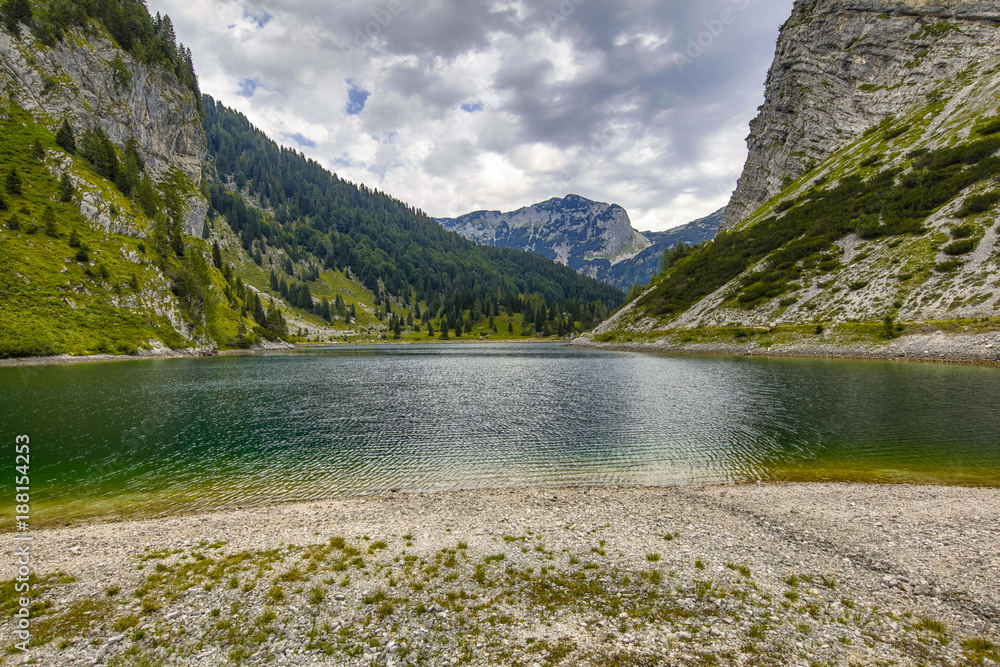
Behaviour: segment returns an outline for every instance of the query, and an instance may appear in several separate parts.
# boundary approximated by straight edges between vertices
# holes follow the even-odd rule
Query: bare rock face
[[[597,202],[572,194],[562,198],[556,198],[511,212],[481,211],[450,219],[437,219],[442,226],[482,245],[515,248],[538,253],[570,267],[579,273],[627,291],[635,282],[647,284],[659,270],[661,257],[664,251],[683,243],[694,245],[715,238],[723,210],[682,226],[659,232],[637,232],[632,226],[627,212],[620,205]]]
[[[891,2],[876,0],[796,0],[791,17],[781,29],[774,60],[767,78],[765,100],[748,136],[749,156],[722,223],[722,230],[734,227],[780,191],[786,185],[882,121],[885,117],[926,98],[942,85],[982,59],[1000,54],[1000,2],[977,0],[908,0]]]
[[[50,49],[36,40],[23,29],[19,41],[0,31],[0,83],[12,100],[55,130],[65,118],[78,136],[88,127],[100,126],[119,148],[132,136],[137,141],[142,158],[156,180],[163,180],[173,168],[179,170],[196,189],[201,179],[201,166],[207,146],[193,93],[178,81],[172,72],[143,65],[103,37],[72,32]],[[198,235],[208,206],[200,195],[189,193],[186,197],[185,232]],[[119,57],[128,75],[117,72],[111,65]]]
[[[511,212],[479,211],[456,218],[438,220],[448,231],[454,231],[481,244],[522,249],[544,255],[572,268],[579,269],[584,263],[597,259],[607,260],[611,265],[635,256],[652,243],[633,228],[627,213],[621,206],[592,201],[571,193],[564,198],[556,198]]]

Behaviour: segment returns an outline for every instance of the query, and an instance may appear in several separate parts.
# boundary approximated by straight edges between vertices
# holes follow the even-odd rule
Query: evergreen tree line
[[[105,27],[121,48],[145,65],[160,67],[173,73],[181,83],[191,90],[200,109],[201,97],[190,50],[177,42],[170,16],[150,15],[143,0],[50,0],[34,3],[29,0],[4,0],[0,5],[0,16],[4,29],[13,36],[20,37],[21,25],[27,25],[38,40],[51,47],[63,39],[68,30],[78,27],[89,33],[92,20]],[[130,76],[120,58],[113,64],[119,84],[127,85]]]
[[[281,312],[273,302],[264,307],[264,303],[256,291],[246,286],[241,277],[237,276],[230,265],[223,260],[218,242],[213,242],[212,257],[213,264],[221,273],[225,281],[223,292],[229,303],[229,307],[240,313],[242,318],[251,319],[258,328],[254,333],[272,340],[286,338],[288,334],[287,324]],[[246,348],[252,342],[242,329],[238,335],[237,346]]]
[[[574,300],[584,303],[601,302],[605,309],[619,306],[625,296],[615,288],[580,275],[541,256],[510,249],[480,247],[454,233],[448,232],[424,213],[376,190],[346,182],[292,149],[281,148],[253,127],[246,118],[205,96],[203,123],[209,142],[210,201],[214,212],[222,213],[247,250],[270,247],[283,250],[293,262],[314,257],[325,269],[351,270],[370,290],[410,303],[412,291],[418,301],[428,301],[434,308],[470,310],[475,300],[497,294],[512,300],[525,293],[538,293],[548,307]],[[254,198],[273,215],[248,206],[241,193]]]

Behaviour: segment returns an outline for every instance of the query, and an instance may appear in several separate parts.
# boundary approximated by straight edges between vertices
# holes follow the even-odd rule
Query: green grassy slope
[[[131,262],[129,257],[142,257],[139,240],[96,229],[82,216],[77,202],[61,202],[61,181],[50,173],[65,155],[49,130],[34,123],[31,116],[15,105],[7,105],[0,120],[0,172],[4,179],[0,219],[0,356],[67,353],[133,352],[140,343],[153,338],[170,345],[182,345],[183,337],[171,327],[166,318],[143,309],[117,308],[113,304],[138,299],[143,287],[155,289],[159,282],[155,269],[146,261]],[[14,169],[21,180],[21,194],[11,193],[6,181]],[[73,165],[73,171],[94,184],[102,180],[81,165]],[[39,145],[45,152],[41,159],[32,158],[32,145]]]

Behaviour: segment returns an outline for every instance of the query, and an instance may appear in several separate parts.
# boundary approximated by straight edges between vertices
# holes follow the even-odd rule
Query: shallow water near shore
[[[778,480],[843,480],[1000,486],[1000,372],[995,368],[822,360],[675,356],[573,349],[554,344],[463,344],[315,348],[278,355],[115,362],[0,369],[0,427],[7,442],[23,432],[31,437],[32,522],[39,523],[171,513],[336,496],[485,487],[676,484]],[[14,493],[0,500],[10,530]]]

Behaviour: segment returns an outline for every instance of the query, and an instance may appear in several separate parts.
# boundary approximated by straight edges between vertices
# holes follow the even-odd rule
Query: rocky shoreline
[[[764,345],[754,341],[739,342],[677,343],[666,337],[644,342],[627,341],[597,342],[586,336],[565,341],[568,345],[581,348],[662,353],[739,355],[748,356],[801,357],[993,365],[1000,365],[1000,331],[971,334],[938,332],[910,334],[879,344],[848,344],[801,339],[793,343],[782,342]],[[240,356],[313,347],[317,345],[265,341],[249,349],[217,350],[214,346],[201,348],[147,350],[135,355],[117,355],[101,354],[76,356],[66,355],[0,359],[0,367],[209,356]],[[539,343],[556,341],[528,338],[521,340],[480,340],[383,342],[382,345],[419,344],[520,343]],[[336,345],[340,343],[325,343],[322,345]]]
[[[182,348],[174,349],[163,347],[148,349],[141,349],[138,353],[130,355],[117,355],[109,354],[36,356],[32,357],[0,359],[0,367],[64,364],[111,361],[127,361],[176,358],[216,356],[235,356],[255,354],[270,351],[278,351],[295,349],[294,345],[280,341],[276,342],[263,341],[248,349],[226,350],[219,351],[214,344],[196,348]]]
[[[49,665],[259,665],[716,665],[992,665],[1000,662],[1000,520],[996,513],[1000,489],[842,484],[762,484],[649,488],[548,488],[484,490],[434,494],[393,494],[232,510],[192,516],[34,530],[31,551],[35,573],[32,630],[37,645],[26,655],[11,648],[2,663]],[[15,567],[13,535],[5,536],[1,578],[12,587]]]
[[[883,343],[861,344],[846,344],[802,339],[792,343],[779,343],[763,345],[753,341],[742,342],[678,343],[667,337],[644,342],[596,342],[586,337],[572,341],[572,346],[596,349],[694,354],[715,354],[749,356],[802,357],[895,361],[906,361],[990,365],[1000,365],[1000,331],[971,334],[939,332],[910,334]]]

